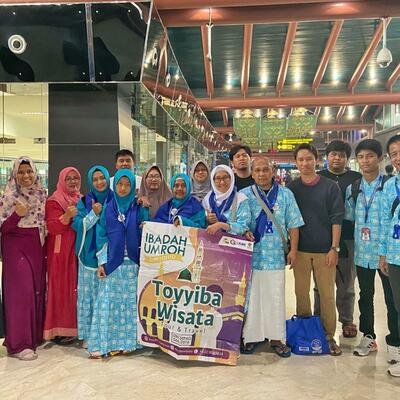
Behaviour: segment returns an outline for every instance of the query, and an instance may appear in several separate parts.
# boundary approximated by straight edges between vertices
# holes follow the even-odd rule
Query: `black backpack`
[[[355,204],[356,204],[358,196],[361,192],[362,192],[360,188],[361,184],[361,178],[360,178],[356,180],[351,184],[351,194],[348,199],[352,198]],[[391,212],[393,218],[396,209],[400,202],[398,197],[397,196],[392,205]],[[384,186],[385,182],[392,178],[391,176],[384,175],[380,186],[377,190],[378,191],[382,191]]]

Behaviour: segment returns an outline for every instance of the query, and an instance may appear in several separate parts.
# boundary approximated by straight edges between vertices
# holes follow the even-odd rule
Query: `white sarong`
[[[286,337],[285,284],[285,270],[252,270],[252,281],[250,289],[250,294],[247,313],[243,330],[243,339],[245,344],[250,343],[262,342],[266,339],[273,340],[280,340],[285,341]]]

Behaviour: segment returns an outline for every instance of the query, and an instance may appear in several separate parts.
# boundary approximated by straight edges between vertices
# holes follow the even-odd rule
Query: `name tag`
[[[364,241],[368,241],[372,240],[370,238],[370,229],[365,227],[361,229],[361,239]]]

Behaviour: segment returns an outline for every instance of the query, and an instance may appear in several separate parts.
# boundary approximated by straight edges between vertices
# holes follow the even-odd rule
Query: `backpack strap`
[[[235,223],[237,219],[237,215],[238,197],[239,197],[238,193],[236,193],[231,206],[231,216],[230,214],[231,220],[234,224]]]
[[[385,175],[384,175],[381,182],[380,188],[377,189],[380,191],[382,191],[385,183],[391,178],[391,176]]]
[[[360,185],[361,187],[361,178],[360,178],[356,180],[351,184],[351,193],[348,199],[348,201],[351,197],[356,205],[358,196],[361,192]]]
[[[394,215],[397,207],[400,203],[399,197],[396,197],[396,198],[393,202],[391,210],[392,219]]]

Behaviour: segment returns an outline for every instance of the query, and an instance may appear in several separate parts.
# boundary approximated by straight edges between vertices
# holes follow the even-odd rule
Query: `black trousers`
[[[400,340],[398,314],[395,307],[392,290],[390,285],[389,278],[383,274],[380,270],[365,268],[357,266],[357,274],[360,290],[359,300],[360,320],[359,329],[364,335],[370,335],[375,339],[376,337],[374,329],[374,308],[375,278],[376,272],[377,270],[381,279],[384,293],[384,297],[387,309],[387,320],[389,333],[386,337],[386,344],[393,346],[400,346]]]

